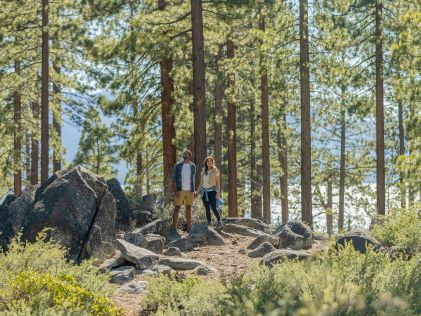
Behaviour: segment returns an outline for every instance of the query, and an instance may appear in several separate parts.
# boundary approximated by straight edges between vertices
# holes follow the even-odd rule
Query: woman
[[[210,210],[211,208],[216,217],[218,222],[216,227],[217,229],[222,228],[221,216],[217,208],[217,201],[220,197],[220,175],[219,171],[215,165],[214,157],[206,157],[204,164],[204,169],[201,174],[200,178],[200,182],[198,190],[194,193],[196,197],[199,193],[201,195],[204,206],[205,206],[208,225],[211,225],[211,215]]]

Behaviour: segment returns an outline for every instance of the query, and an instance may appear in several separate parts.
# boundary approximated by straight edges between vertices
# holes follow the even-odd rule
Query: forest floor
[[[186,252],[184,258],[188,258],[202,261],[216,270],[216,272],[200,277],[206,280],[219,279],[231,279],[243,274],[259,263],[261,258],[252,258],[248,256],[246,248],[255,238],[225,233],[223,236],[225,240],[225,245],[219,246],[213,246],[205,245]],[[141,302],[145,294],[132,294],[117,292],[112,297],[115,304],[124,309],[124,315],[128,316],[149,315],[148,311],[143,310]],[[316,239],[313,246],[309,251],[311,253],[319,251],[327,245]],[[149,276],[137,275],[134,280],[141,281],[148,281]],[[189,275],[193,271],[178,271],[177,275],[181,277]]]

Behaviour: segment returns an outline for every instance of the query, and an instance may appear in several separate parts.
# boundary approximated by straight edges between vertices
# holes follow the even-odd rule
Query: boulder
[[[362,253],[366,253],[368,244],[376,251],[381,250],[382,246],[379,241],[374,238],[370,236],[365,232],[361,231],[351,231],[341,236],[337,239],[335,244],[335,248],[338,249],[348,243],[352,243],[355,250]]]
[[[150,267],[157,263],[159,259],[159,256],[151,251],[134,245],[126,241],[121,239],[117,239],[116,243],[116,247],[120,250],[124,258],[128,261],[134,264],[137,268],[142,270]]]
[[[155,271],[159,274],[163,274],[169,276],[170,276],[173,271],[174,271],[170,266],[161,264],[159,264],[153,267],[153,271]]]
[[[174,247],[178,248],[182,251],[187,251],[193,249],[196,245],[196,244],[192,242],[190,238],[186,237],[183,237],[178,239],[170,241],[167,245],[169,247]]]
[[[67,171],[58,171],[45,182],[41,186],[36,192],[34,201],[28,211],[23,230],[23,237],[30,241],[34,241],[38,233],[47,227],[52,228],[47,237],[60,241],[62,245],[69,249],[69,257],[77,262],[89,257],[96,257],[103,259],[114,254],[115,227],[116,207],[113,195],[109,191],[104,179],[80,166]]]
[[[123,292],[130,294],[138,294],[145,293],[147,290],[148,283],[145,281],[132,281],[128,283],[119,288],[118,291]]]
[[[278,249],[273,251],[266,254],[261,260],[261,264],[271,267],[275,264],[280,262],[281,260],[292,259],[296,259],[301,260],[306,259],[311,257],[311,256],[308,252],[301,250],[300,251],[289,249]]]
[[[256,237],[247,247],[247,249],[254,249],[261,245],[262,243],[267,242],[271,243],[275,248],[278,248],[279,242],[279,237],[272,235],[263,235]]]
[[[105,260],[99,267],[100,271],[103,272],[117,268],[129,264],[129,263],[124,257],[121,253],[120,251],[117,251],[115,256],[114,256],[111,258]]]
[[[225,243],[224,239],[220,235],[215,229],[206,225],[202,224],[194,224],[191,228],[189,232],[189,234],[187,238],[191,240],[192,244],[197,244],[220,245],[224,245]]]
[[[154,216],[150,211],[140,210],[137,210],[133,211],[133,217],[131,222],[130,227],[141,227],[154,221]]]
[[[164,219],[158,219],[154,221],[141,227],[134,230],[133,232],[140,233],[145,236],[145,235],[150,234],[156,234],[160,235],[166,238],[168,234],[170,229],[170,225],[168,221]]]
[[[198,275],[208,275],[217,272],[216,269],[213,268],[208,266],[202,265],[201,265],[197,267],[193,270],[193,274],[194,273]]]
[[[139,209],[143,211],[147,211],[153,214],[155,212],[157,204],[157,194],[149,194],[143,196],[139,206]]]
[[[263,232],[246,226],[234,224],[224,224],[222,231],[228,233],[251,237],[257,237],[263,235],[267,235]]]
[[[2,249],[6,250],[8,245],[12,239],[20,230],[24,224],[28,211],[35,198],[35,193],[39,185],[27,185],[22,191],[21,195],[17,199],[14,195],[10,194],[5,197],[1,206],[0,213],[1,217],[0,228],[0,245]]]
[[[135,273],[135,268],[132,266],[121,266],[111,271],[111,282],[115,284],[121,284],[125,283],[134,279]]]
[[[117,211],[115,224],[117,229],[123,229],[121,230],[127,229],[130,225],[134,217],[133,211],[118,180],[113,178],[106,181],[108,188],[115,200],[116,206],[116,211]]]
[[[229,217],[224,220],[224,224],[233,224],[245,226],[264,232],[269,233],[270,231],[270,227],[260,219],[256,219],[240,217]]]
[[[276,230],[276,234],[279,238],[279,248],[290,248],[294,250],[310,249],[313,243],[313,233],[310,227],[303,223],[299,221],[292,221],[286,223],[282,225]]]
[[[264,242],[255,249],[249,252],[248,255],[249,257],[256,258],[262,257],[271,252],[275,250],[274,246],[270,243],[268,242]]]
[[[175,247],[170,247],[164,251],[163,254],[166,256],[177,256],[181,257],[182,255],[182,254],[179,248]]]
[[[145,237],[145,243],[144,248],[145,248],[152,251],[153,252],[158,254],[162,254],[163,252],[164,247],[165,243],[165,238],[160,235],[154,234],[147,234]]]
[[[214,228],[210,227],[209,226],[207,232],[206,237],[206,241],[208,245],[219,246],[226,244],[224,239]]]
[[[191,259],[187,259],[175,257],[161,257],[159,260],[159,264],[166,265],[170,267],[175,270],[192,270],[201,265],[207,265],[201,261]]]
[[[137,246],[142,247],[145,243],[145,236],[137,230],[133,230],[135,231],[125,233],[124,236],[124,240],[125,240]]]

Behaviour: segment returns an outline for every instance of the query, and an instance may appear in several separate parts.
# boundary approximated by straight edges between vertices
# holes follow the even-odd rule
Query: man
[[[172,182],[173,180],[173,189],[175,193],[175,207],[173,215],[172,230],[174,233],[177,232],[177,228],[179,213],[181,206],[185,205],[185,214],[187,225],[187,231],[189,231],[192,225],[192,214],[191,209],[193,202],[193,198],[195,187],[195,180],[196,168],[195,164],[191,162],[192,154],[190,150],[185,150],[183,154],[183,160],[175,165],[173,169]]]

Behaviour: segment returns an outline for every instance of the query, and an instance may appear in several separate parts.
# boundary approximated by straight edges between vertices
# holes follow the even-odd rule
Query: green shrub
[[[373,236],[381,242],[383,246],[391,247],[396,246],[407,252],[408,255],[413,255],[421,251],[421,213],[420,215],[414,207],[408,210],[403,209],[397,210],[392,210],[390,214],[382,218],[380,224],[374,224],[372,231]]]
[[[194,278],[179,282],[163,277],[151,281],[150,290],[144,302],[158,314],[191,315],[387,315],[418,315],[421,311],[421,304],[419,300],[421,288],[421,275],[420,256],[407,260],[400,258],[392,260],[385,254],[369,251],[365,254],[358,253],[350,245],[340,251],[330,253],[324,261],[317,260],[301,261],[284,261],[270,269],[263,266],[257,266],[242,276],[233,280],[209,283]]]
[[[121,311],[112,304],[108,297],[113,290],[108,281],[109,275],[99,273],[92,261],[86,261],[77,266],[65,258],[66,250],[55,241],[45,241],[46,232],[42,232],[34,243],[20,242],[20,235],[13,240],[7,253],[0,253],[0,315],[29,315],[33,314],[44,315],[120,315]]]

